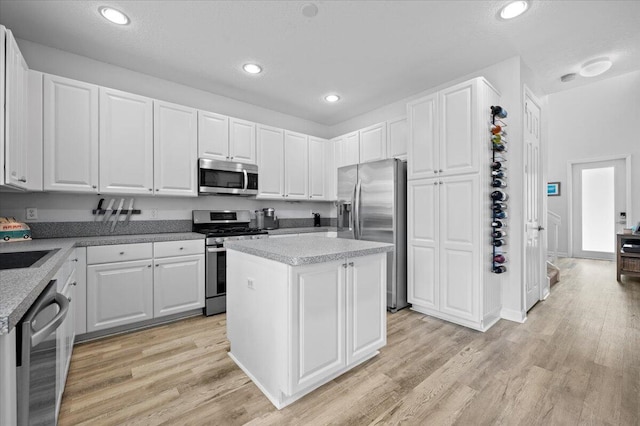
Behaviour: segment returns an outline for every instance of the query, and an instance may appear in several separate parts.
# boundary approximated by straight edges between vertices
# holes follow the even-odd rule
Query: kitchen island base
[[[227,299],[227,336],[230,342],[230,356],[276,407],[280,409],[378,354],[378,350],[386,344],[386,252],[320,263],[293,266],[273,260],[229,249],[227,253],[228,274]]]

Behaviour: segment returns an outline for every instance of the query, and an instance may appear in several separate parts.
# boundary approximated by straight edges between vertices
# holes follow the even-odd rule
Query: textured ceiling
[[[301,10],[310,1],[54,1],[0,1],[0,23],[13,30],[17,37],[184,84],[327,125],[334,124],[516,55],[520,56],[538,77],[543,89],[550,93],[594,81],[579,77],[571,83],[559,83],[560,75],[578,71],[581,64],[596,57],[609,56],[614,60],[614,67],[600,79],[640,69],[640,1],[531,0],[530,11],[507,23],[496,18],[503,1],[314,1],[320,12],[313,18],[304,17]],[[108,23],[99,15],[98,6],[113,6],[125,12],[131,19],[131,25],[121,27]],[[263,65],[265,72],[258,76],[249,76],[240,71],[242,64],[253,60]],[[343,100],[330,106],[321,99],[329,92],[338,92]]]

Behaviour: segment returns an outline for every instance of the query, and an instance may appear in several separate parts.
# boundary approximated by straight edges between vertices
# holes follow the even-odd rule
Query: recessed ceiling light
[[[259,65],[252,63],[248,63],[243,66],[244,71],[251,74],[259,74],[261,71],[262,73],[262,69]]]
[[[582,67],[580,71],[580,75],[584,77],[592,77],[597,76],[605,72],[611,68],[612,62],[607,58],[599,58],[586,62]]]
[[[514,18],[522,14],[527,10],[529,5],[528,1],[522,0],[514,1],[509,3],[502,8],[500,12],[500,17],[505,20]]]
[[[125,25],[130,22],[129,18],[122,12],[113,8],[109,7],[100,7],[99,10],[102,16],[106,19],[113,23],[120,25]]]
[[[324,99],[328,102],[331,103],[338,102],[336,101],[340,100],[340,96],[339,96],[335,94],[326,95]]]
[[[302,8],[302,13],[305,17],[310,18],[311,18],[315,17],[318,13],[318,8],[315,4],[311,3],[307,3],[309,4],[305,4]]]

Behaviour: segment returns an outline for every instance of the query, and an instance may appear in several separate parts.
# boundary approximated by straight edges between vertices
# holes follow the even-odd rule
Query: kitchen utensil
[[[100,211],[105,200],[106,199],[102,198],[99,201],[98,206],[97,204],[94,220],[94,222],[97,221],[100,216]]]
[[[321,222],[320,213],[312,213],[312,214],[314,217],[314,227],[319,227],[321,226]]]
[[[265,216],[264,212],[260,210],[256,210],[255,212],[256,218],[256,227],[259,229],[264,229],[264,225],[265,221],[264,222]]]
[[[113,232],[118,222],[120,213],[121,213],[122,209],[125,200],[126,199],[122,198],[119,203],[117,210],[114,216],[114,221],[111,228],[111,232]]]
[[[113,212],[113,209],[112,209],[115,202],[115,199],[111,199],[106,209],[105,214],[103,220],[104,223],[107,223],[109,219]]]
[[[131,198],[128,206],[126,218],[125,217],[124,224],[130,223],[129,222],[133,211],[134,199],[135,198]]]

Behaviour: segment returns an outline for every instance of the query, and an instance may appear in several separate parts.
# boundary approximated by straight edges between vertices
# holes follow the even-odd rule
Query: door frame
[[[543,103],[526,84],[523,85],[522,112],[524,118],[527,96],[540,110],[540,141],[539,164],[540,170],[541,189],[546,187],[545,182],[547,181],[546,154],[546,140],[544,136],[543,126],[544,114]],[[539,235],[540,253],[540,264],[539,301],[546,299],[549,295],[546,272],[544,272],[547,258],[546,243],[546,232]],[[521,249],[523,263],[521,271],[521,277],[522,286],[521,301],[524,321],[527,317],[527,293],[526,289],[527,269],[526,263],[527,231],[528,230],[524,229]],[[539,195],[539,225],[547,229],[546,219],[547,213],[547,200],[542,191]],[[527,207],[526,190],[526,177],[523,171],[522,188],[522,192],[524,195],[522,199],[522,211],[525,212]],[[526,164],[526,150],[523,150],[522,157],[523,164]],[[524,137],[524,120],[523,118],[522,131],[522,137]]]
[[[567,161],[567,181],[568,203],[568,216],[567,220],[568,228],[568,256],[572,258],[574,254],[573,239],[573,169],[573,165],[586,164],[606,161],[625,160],[626,176],[626,204],[627,222],[632,216],[631,189],[631,154],[620,154],[618,155],[605,156],[601,157],[577,160],[571,160]]]

